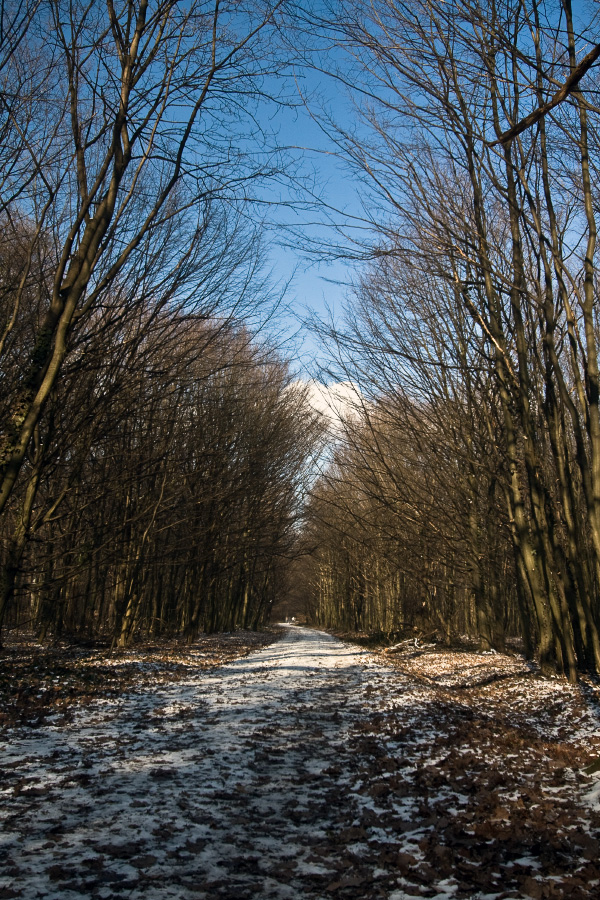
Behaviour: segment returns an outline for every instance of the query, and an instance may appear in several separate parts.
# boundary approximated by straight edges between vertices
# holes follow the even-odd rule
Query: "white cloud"
[[[306,385],[308,394],[308,401],[313,409],[323,415],[328,421],[328,426],[335,431],[345,421],[360,414],[364,400],[357,385],[349,381],[339,382],[326,385],[311,379]]]

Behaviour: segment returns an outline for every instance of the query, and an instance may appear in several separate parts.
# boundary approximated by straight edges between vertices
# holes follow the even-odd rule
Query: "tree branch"
[[[540,119],[566,99],[577,86],[579,82],[600,56],[600,44],[597,44],[582,60],[573,70],[563,85],[553,96],[549,102],[539,107],[511,128],[503,133],[494,141],[487,145],[491,147],[501,144],[505,145],[531,126],[535,125]]]

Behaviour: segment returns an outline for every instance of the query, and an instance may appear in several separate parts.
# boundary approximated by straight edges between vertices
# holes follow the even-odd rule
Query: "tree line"
[[[192,641],[198,633],[260,627],[268,621],[270,609],[285,589],[287,567],[295,552],[298,511],[304,486],[306,464],[317,434],[317,423],[307,410],[303,393],[292,381],[287,364],[241,328],[164,313],[152,323],[137,323],[144,333],[135,335],[129,322],[125,333],[106,335],[106,344],[65,366],[61,384],[47,406],[22,493],[4,520],[6,624],[32,626],[39,639],[64,637],[105,638],[125,647],[135,638],[181,635]]]
[[[78,0],[5,0],[0,11],[0,531],[0,626],[28,625],[42,638],[70,635],[107,638],[124,647],[137,635],[184,635],[191,639],[200,631],[260,626],[285,583],[286,562],[293,554],[307,459],[317,428],[286,363],[261,330],[277,302],[262,273],[264,256],[259,196],[265,181],[283,177],[282,154],[255,117],[260,103],[278,107],[278,75],[288,60],[279,36],[288,5],[283,2],[132,0],[83,3]]]
[[[302,573],[314,622],[392,631],[408,626],[477,635],[484,648],[518,636],[547,672],[600,672],[600,396],[597,256],[599,19],[595,5],[529,0],[371,0],[327,0],[317,3],[136,0],[87,4],[74,0],[5,0],[0,11],[0,459],[1,605],[12,624],[31,620],[41,635],[69,630],[109,634],[124,645],[137,633],[182,633],[263,622],[300,532],[298,499],[305,487],[319,429],[283,360],[254,331],[270,292],[261,275],[260,203],[262,187],[290,176],[288,156],[266,133],[260,103],[277,108],[293,61],[311,65],[348,92],[356,113],[352,126],[334,128],[335,108],[320,119],[362,187],[364,236],[355,220],[341,251],[363,262],[344,323],[329,328],[330,374],[356,385],[359,401],[326,471],[314,486],[305,536],[314,552],[291,572]]]
[[[600,672],[600,443],[597,239],[599,142],[596,61],[600,52],[598,11],[593,5],[512,0],[486,3],[375,0],[369,5],[338,3],[333,37],[349,53],[336,75],[358,93],[361,128],[337,130],[335,138],[362,178],[372,202],[367,211],[377,239],[354,246],[356,253],[371,260],[356,288],[345,327],[329,330],[342,378],[354,380],[365,396],[356,426],[348,426],[342,448],[315,491],[312,527],[317,548],[310,582],[314,621],[391,630],[405,623],[479,635],[483,647],[501,647],[505,637],[519,635],[544,668],[575,679],[578,671]]]

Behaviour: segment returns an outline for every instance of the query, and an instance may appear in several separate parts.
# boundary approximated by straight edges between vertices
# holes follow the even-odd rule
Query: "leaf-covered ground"
[[[590,682],[574,687],[558,679],[542,679],[520,657],[412,649],[386,657],[362,651],[323,633],[291,627],[282,640],[218,669],[200,670],[190,658],[176,673],[133,660],[137,673],[130,681],[82,692],[67,716],[61,704],[36,718],[10,716],[0,753],[0,898],[164,900],[272,898],[276,900],[448,898],[596,898],[600,894],[600,688]],[[27,688],[27,671],[19,674]]]
[[[88,648],[64,642],[47,647],[23,638],[8,639],[0,652],[0,729],[11,725],[26,724],[34,727],[44,724],[50,715],[56,725],[58,713],[67,722],[77,707],[98,698],[119,697],[125,690],[147,688],[225,664],[270,644],[281,635],[276,627],[259,632],[245,631],[200,636],[191,646],[178,641],[141,644],[130,650],[110,650],[106,647]]]

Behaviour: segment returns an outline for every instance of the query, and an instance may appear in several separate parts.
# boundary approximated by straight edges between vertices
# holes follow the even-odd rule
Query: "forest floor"
[[[0,739],[0,898],[136,900],[359,900],[549,898],[594,898],[600,896],[600,685],[587,680],[574,687],[559,679],[543,679],[521,657],[412,647],[393,655],[373,654],[323,633],[291,626],[281,639],[217,668],[202,668],[211,653],[226,659],[248,651],[252,638],[241,635],[193,646],[184,660],[182,650],[113,657],[82,650],[81,664],[55,659],[50,677],[39,653],[7,654],[20,685],[11,693],[0,678],[6,699]],[[271,634],[253,640],[273,641]]]
[[[272,643],[281,636],[281,628],[271,627],[260,632],[246,631],[201,635],[191,646],[179,640],[139,643],[132,649],[111,651],[102,641],[91,647],[63,640],[44,647],[28,636],[19,635],[6,639],[0,654],[0,729],[17,724],[35,727],[51,722],[54,726],[71,722],[76,709],[97,699],[117,698],[129,690],[152,689],[157,685],[180,680],[204,670],[222,666]]]

